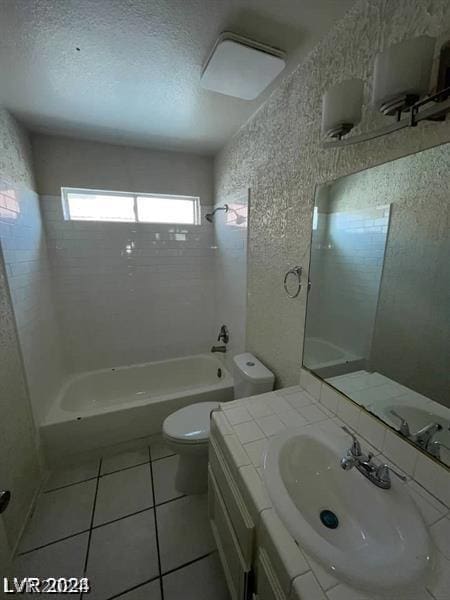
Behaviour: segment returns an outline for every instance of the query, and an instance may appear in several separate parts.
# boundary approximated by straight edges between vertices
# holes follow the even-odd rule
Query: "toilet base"
[[[207,480],[208,458],[208,454],[202,455],[179,455],[179,461],[175,481],[175,486],[178,491],[188,495],[207,493]]]

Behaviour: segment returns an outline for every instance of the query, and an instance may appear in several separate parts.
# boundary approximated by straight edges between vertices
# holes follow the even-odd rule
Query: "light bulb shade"
[[[391,114],[397,110],[404,110],[409,105],[428,92],[435,44],[436,39],[428,36],[419,36],[391,46],[376,56],[374,72],[374,78],[372,104],[375,109]]]
[[[361,120],[361,110],[363,99],[363,81],[356,79],[351,79],[340,83],[327,90],[323,97],[322,114],[322,133],[329,137],[340,137],[346,133]]]

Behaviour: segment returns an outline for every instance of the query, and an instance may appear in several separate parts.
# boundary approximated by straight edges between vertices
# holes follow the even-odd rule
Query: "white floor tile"
[[[175,488],[175,477],[179,459],[177,455],[152,462],[153,476],[153,481],[155,489],[155,499],[157,504],[158,504],[184,495]]]
[[[150,452],[152,461],[162,458],[174,455],[174,452],[166,446],[162,438],[156,438],[151,441],[150,446]]]
[[[20,546],[20,551],[22,552],[85,530],[89,528],[91,519],[96,485],[96,480],[86,482],[73,485],[62,489],[41,494],[37,502],[35,510],[29,522]]]
[[[149,510],[93,530],[89,555],[87,572],[91,585],[89,600],[96,600],[105,599],[146,581],[158,575],[158,566],[156,540],[153,510]]]
[[[105,474],[141,464],[149,461],[149,455],[148,448],[147,447],[134,451],[130,451],[116,455],[103,458],[102,462],[101,475]]]
[[[82,577],[84,568],[88,539],[88,533],[84,533],[17,557],[13,566],[13,576],[22,578],[31,576],[40,578],[55,577]],[[45,597],[62,598],[67,598],[68,594],[53,594],[41,594]],[[78,598],[79,594],[69,594],[73,598]]]
[[[150,468],[149,464],[144,464],[100,477],[94,517],[94,525],[98,525],[153,506],[153,501]]]
[[[85,481],[97,477],[99,465],[99,460],[95,460],[78,465],[60,469],[54,470],[46,483],[44,489],[46,490],[50,490],[68,485]]]
[[[229,596],[227,586],[218,555],[214,554],[165,576],[163,580],[164,596],[165,600],[229,600]]]
[[[118,600],[161,600],[160,581],[158,579],[146,584],[141,586],[129,592],[124,593],[118,597]]]
[[[188,496],[163,505],[156,509],[157,515],[161,561],[161,565],[163,573],[210,552],[215,549],[215,545],[209,523],[207,507],[207,494],[199,496]]]

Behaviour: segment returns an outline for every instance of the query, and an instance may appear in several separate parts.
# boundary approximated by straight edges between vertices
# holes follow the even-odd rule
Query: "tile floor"
[[[178,458],[157,441],[148,448],[105,458],[52,473],[39,498],[22,540],[14,565],[14,575],[18,577],[89,577],[91,591],[85,596],[91,600],[106,600],[118,597],[122,600],[228,600],[229,596],[208,521],[206,496],[184,496],[175,489],[174,481]]]

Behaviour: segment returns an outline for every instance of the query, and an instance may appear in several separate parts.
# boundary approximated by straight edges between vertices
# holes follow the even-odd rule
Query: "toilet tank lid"
[[[250,381],[256,383],[269,383],[274,381],[274,374],[260,361],[256,357],[250,353],[244,353],[234,356],[233,360],[235,366],[239,371],[241,376]]]

